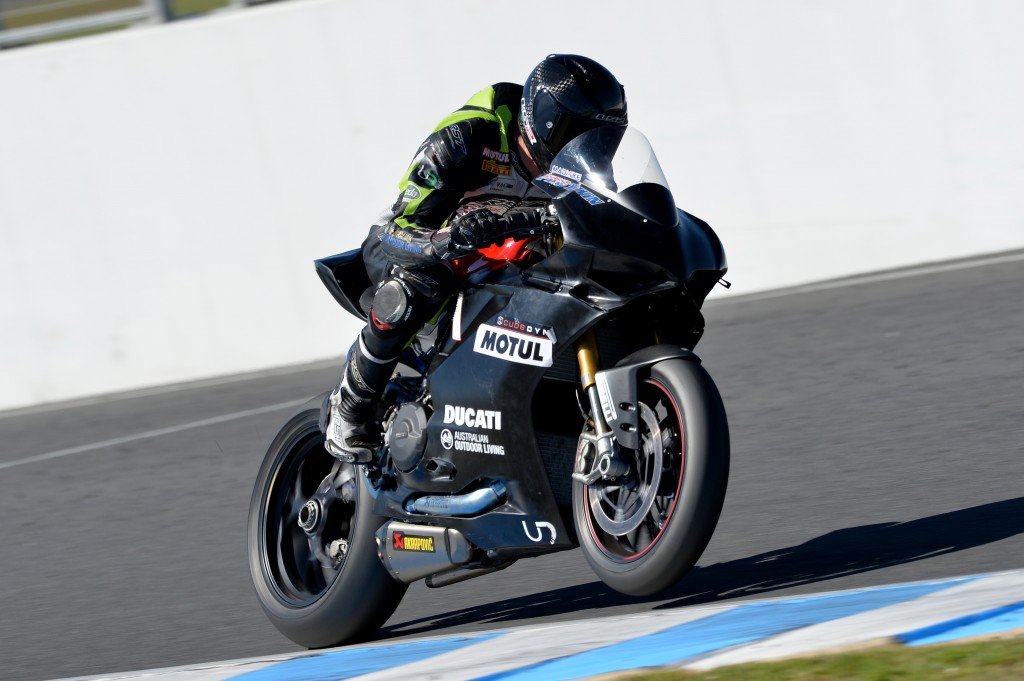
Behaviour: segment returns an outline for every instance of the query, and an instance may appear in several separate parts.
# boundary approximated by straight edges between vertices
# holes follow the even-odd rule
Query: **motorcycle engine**
[[[431,415],[428,409],[422,404],[418,402],[407,402],[398,407],[391,425],[389,443],[391,457],[397,469],[403,472],[409,472],[417,466],[424,452],[427,440],[426,435],[427,422]]]

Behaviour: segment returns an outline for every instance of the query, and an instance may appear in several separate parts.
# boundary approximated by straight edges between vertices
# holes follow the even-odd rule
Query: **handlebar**
[[[558,219],[552,208],[548,207],[534,208],[518,210],[502,216],[499,220],[507,229],[489,236],[487,242],[457,247],[451,246],[449,230],[440,230],[431,237],[431,243],[437,258],[448,261],[457,259],[480,248],[485,248],[493,244],[500,244],[511,238],[518,240],[541,236],[557,230],[560,224]]]
[[[515,238],[525,238],[533,236],[539,236],[554,231],[560,225],[557,216],[550,207],[541,207],[512,212],[501,219],[510,229],[501,235],[500,240],[502,241],[510,237]]]

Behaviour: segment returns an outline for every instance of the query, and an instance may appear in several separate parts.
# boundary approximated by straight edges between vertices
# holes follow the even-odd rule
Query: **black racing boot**
[[[380,444],[380,436],[373,424],[373,414],[377,399],[397,363],[397,359],[391,360],[381,360],[368,351],[361,338],[351,348],[341,382],[328,398],[325,404],[326,418],[323,428],[326,438],[325,447],[333,456],[349,463],[368,463],[372,458],[374,452]]]

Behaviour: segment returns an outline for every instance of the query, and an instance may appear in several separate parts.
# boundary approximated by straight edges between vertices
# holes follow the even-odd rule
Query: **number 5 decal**
[[[522,521],[523,528],[526,535],[529,540],[536,543],[542,542],[544,537],[542,529],[546,528],[550,531],[551,537],[548,543],[553,545],[557,538],[557,532],[555,528],[551,523],[545,522],[534,522],[534,526],[536,530],[536,537],[532,532],[526,521]]]

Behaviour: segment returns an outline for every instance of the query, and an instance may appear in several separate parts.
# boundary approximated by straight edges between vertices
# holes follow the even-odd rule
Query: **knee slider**
[[[381,285],[375,293],[371,308],[372,322],[381,330],[389,330],[409,318],[411,312],[413,295],[407,284],[399,279],[390,278]]]

